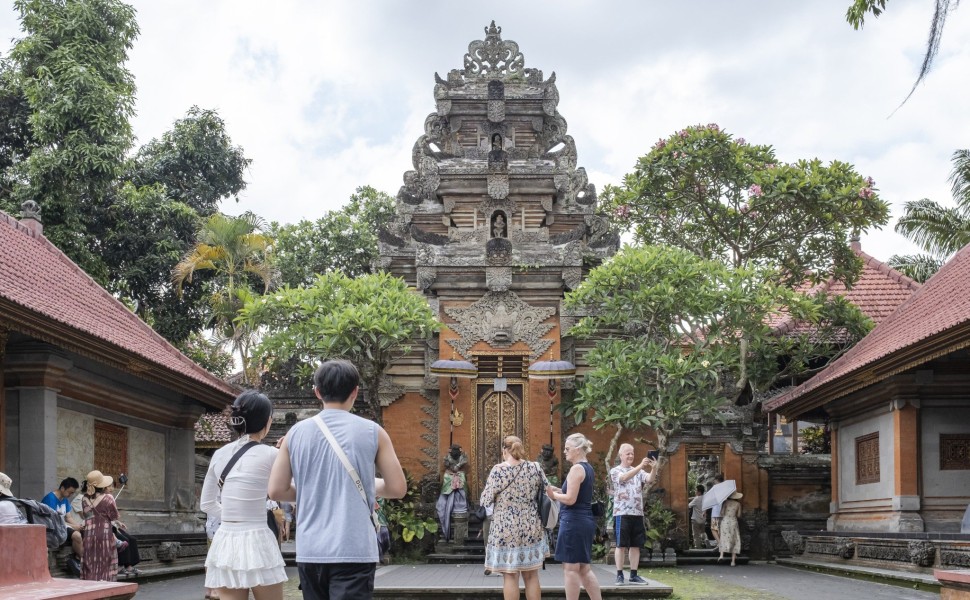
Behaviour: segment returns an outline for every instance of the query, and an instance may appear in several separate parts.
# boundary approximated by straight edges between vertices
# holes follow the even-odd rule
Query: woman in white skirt
[[[272,402],[264,395],[251,389],[239,395],[233,403],[230,424],[240,436],[238,440],[217,450],[211,460],[202,489],[201,508],[211,518],[221,518],[221,525],[213,538],[206,560],[205,588],[217,589],[220,600],[247,600],[251,589],[256,600],[283,600],[282,583],[286,581],[285,564],[275,537],[267,525],[266,497],[269,474],[278,452],[276,448],[262,444],[255,445],[243,454],[228,473],[220,491],[219,480],[228,462],[244,446],[251,441],[260,442],[267,434],[271,424]]]

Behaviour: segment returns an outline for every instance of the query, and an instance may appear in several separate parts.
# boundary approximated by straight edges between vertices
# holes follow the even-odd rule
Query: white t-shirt
[[[0,525],[7,524],[26,524],[27,520],[18,509],[15,503],[5,500],[0,500]]]
[[[226,522],[266,522],[266,506],[268,482],[270,471],[278,453],[276,448],[263,444],[258,445],[248,450],[235,464],[227,477],[220,494],[218,480],[226,465],[237,450],[250,441],[248,435],[243,435],[240,439],[217,450],[213,456],[205,478],[201,495],[200,507],[208,516]]]

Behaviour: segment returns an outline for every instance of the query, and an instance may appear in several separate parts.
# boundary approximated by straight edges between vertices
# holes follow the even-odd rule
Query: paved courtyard
[[[726,566],[682,567],[678,569],[654,571],[644,570],[643,575],[663,582],[665,572],[682,582],[691,582],[697,585],[683,585],[680,589],[675,582],[673,599],[694,600],[721,600],[728,598],[739,600],[816,600],[828,598],[843,600],[925,600],[938,599],[940,594],[913,590],[908,588],[810,572],[773,564],[752,564],[734,568]],[[382,588],[415,585],[425,588],[432,586],[456,591],[476,589],[478,598],[487,589],[494,589],[496,598],[500,597],[501,580],[498,576],[486,577],[478,565],[393,565],[379,570],[376,586]],[[204,578],[201,574],[182,578],[150,582],[140,587],[136,600],[202,599]],[[557,565],[550,565],[540,578],[545,589],[561,586],[561,568]],[[605,565],[595,565],[605,592],[611,587],[615,571]],[[298,600],[302,597],[296,589],[297,576],[295,567],[287,570],[291,578],[287,585],[286,600]]]

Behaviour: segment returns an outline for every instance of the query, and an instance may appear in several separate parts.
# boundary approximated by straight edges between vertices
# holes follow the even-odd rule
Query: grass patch
[[[773,594],[731,584],[722,581],[715,575],[688,568],[674,568],[642,569],[639,574],[672,587],[674,591],[669,600],[783,600],[783,598]]]

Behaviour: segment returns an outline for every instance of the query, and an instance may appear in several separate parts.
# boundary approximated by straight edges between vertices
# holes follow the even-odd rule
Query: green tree
[[[623,428],[652,429],[656,436],[660,470],[665,465],[670,437],[678,431],[689,416],[716,416],[717,409],[735,394],[733,382],[745,376],[748,354],[737,342],[739,330],[748,332],[748,338],[755,347],[772,338],[764,316],[784,308],[805,317],[815,310],[810,301],[756,269],[729,267],[720,261],[704,259],[680,248],[653,246],[635,248],[627,246],[605,264],[592,270],[584,283],[566,296],[565,305],[586,315],[570,333],[582,338],[599,338],[595,348],[586,355],[589,368],[574,401],[564,407],[565,414],[582,418],[592,410],[594,427],[616,427],[615,441]]]
[[[404,281],[382,272],[351,278],[338,271],[317,276],[312,286],[279,289],[272,294],[250,301],[241,312],[240,318],[249,328],[262,330],[263,335],[255,353],[268,369],[294,363],[300,364],[299,375],[301,381],[308,382],[318,361],[333,358],[347,358],[360,369],[365,389],[365,404],[368,416],[379,423],[383,422],[378,390],[386,372],[395,359],[408,353],[413,342],[425,338],[438,329],[439,324],[424,298],[407,287]]]
[[[17,175],[17,166],[27,159],[34,147],[34,144],[29,122],[31,110],[23,91],[18,73],[9,60],[0,58],[0,208],[16,216],[18,207],[13,204],[12,198]]]
[[[888,221],[889,207],[876,193],[872,179],[860,177],[850,165],[835,160],[826,166],[818,159],[781,163],[770,146],[748,144],[743,138],[735,138],[714,124],[691,126],[657,142],[649,153],[639,159],[635,171],[625,177],[622,188],[609,188],[604,195],[618,217],[626,221],[639,243],[682,247],[703,258],[722,261],[731,266],[775,269],[791,285],[801,284],[807,275],[816,282],[832,277],[852,282],[861,269],[861,261],[851,251],[847,240],[853,233],[884,225]]]
[[[215,213],[220,201],[232,197],[245,187],[245,170],[250,163],[239,146],[233,145],[222,120],[215,112],[194,107],[161,137],[146,143],[128,163],[124,182],[103,207],[94,229],[101,242],[101,256],[108,269],[107,287],[132,304],[139,315],[170,341],[177,344],[204,327],[209,306],[209,275],[204,275],[190,288],[177,291],[171,281],[171,271],[193,245],[201,221]]]
[[[247,382],[252,380],[250,365],[250,349],[255,339],[255,330],[237,318],[242,308],[254,299],[251,286],[261,284],[263,294],[274,285],[277,276],[272,257],[272,238],[263,233],[265,222],[250,211],[236,217],[216,213],[207,219],[199,231],[196,244],[172,269],[172,281],[180,292],[185,283],[191,283],[195,271],[211,271],[215,274],[213,292],[210,298],[211,322],[240,356],[244,377]]]
[[[911,97],[916,88],[930,72],[934,60],[938,52],[945,23],[951,11],[958,6],[960,0],[935,0],[934,14],[931,20],[929,33],[923,60],[917,79],[903,102],[904,103]],[[863,27],[866,15],[871,13],[873,17],[878,17],[885,11],[888,0],[854,0],[847,11],[845,20],[857,30]]]
[[[205,110],[193,105],[182,119],[175,121],[172,129],[141,147],[131,162],[128,178],[137,187],[160,184],[164,186],[167,198],[190,206],[204,218],[216,213],[222,200],[232,198],[238,202],[238,195],[246,186],[245,173],[252,161],[246,157],[242,147],[233,145],[224,122],[214,110]]]
[[[46,236],[99,282],[106,281],[107,270],[101,259],[98,238],[90,233],[92,221],[122,170],[126,154],[134,142],[129,118],[134,114],[135,86],[131,73],[124,66],[138,30],[133,7],[117,0],[15,0],[14,5],[26,35],[16,42],[10,55],[30,113],[29,120],[32,145],[29,155],[15,166],[14,207],[26,200],[36,200],[43,208]]]
[[[334,272],[341,272],[351,277],[373,272],[372,266],[378,257],[377,235],[379,231],[387,225],[394,216],[394,198],[369,186],[358,187],[347,205],[338,210],[330,212],[314,222],[303,220],[294,224],[271,223],[270,234],[276,241],[275,250],[282,283],[289,286],[312,285],[316,275]]]
[[[955,151],[952,158],[953,166],[949,179],[955,207],[943,205],[928,199],[904,203],[904,215],[897,222],[895,230],[909,239],[929,254],[905,255],[895,255],[889,260],[890,265],[919,281],[924,281],[934,274],[948,258],[970,242],[970,150],[963,149]]]
[[[234,361],[232,355],[225,351],[222,344],[217,340],[213,340],[201,332],[192,332],[184,341],[177,345],[184,354],[211,373],[223,379],[228,379],[234,369]]]

